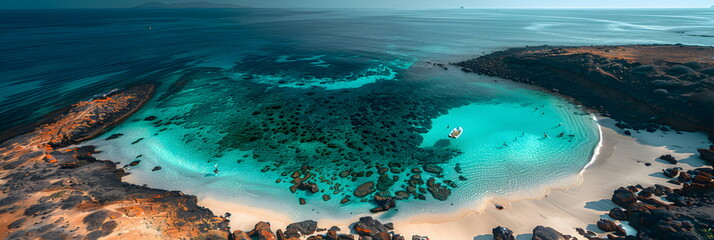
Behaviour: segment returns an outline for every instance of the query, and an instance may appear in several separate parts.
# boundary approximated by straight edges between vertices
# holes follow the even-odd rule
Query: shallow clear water
[[[295,220],[326,217],[343,218],[363,213],[374,205],[352,197],[348,204],[337,203],[359,184],[379,179],[377,164],[392,168],[386,177],[398,179],[384,189],[394,192],[405,189],[412,169],[428,163],[442,166],[444,174],[421,173],[422,179],[451,180],[458,185],[444,203],[426,194],[426,200],[411,199],[399,202],[399,210],[384,217],[401,217],[419,213],[442,213],[473,205],[474,201],[547,184],[577,173],[587,164],[599,139],[595,121],[576,107],[560,99],[508,81],[464,73],[450,65],[447,71],[428,62],[455,62],[496,50],[527,45],[574,45],[656,43],[711,44],[714,13],[710,10],[459,10],[418,11],[372,10],[367,11],[317,10],[290,11],[265,9],[234,10],[57,10],[3,11],[0,15],[0,53],[0,106],[2,130],[33,121],[43,114],[110,89],[143,82],[161,84],[155,98],[139,113],[101,138],[89,142],[104,152],[98,156],[126,164],[138,158],[143,163],[130,169],[130,179],[156,187],[172,189],[258,207],[273,208],[278,203]],[[312,166],[313,179],[324,193],[290,192],[289,174],[303,166]],[[455,141],[447,138],[449,128],[464,126],[465,134]],[[105,141],[104,137],[117,133],[125,134],[116,140]],[[298,197],[306,198],[308,206],[298,206]],[[346,178],[338,175],[347,170],[355,174]],[[332,199],[324,202],[321,195],[330,194]],[[458,174],[454,169],[457,162],[463,170]],[[162,166],[162,170],[151,172],[154,166]],[[213,175],[214,165],[221,171]],[[142,120],[153,115],[156,120]]]

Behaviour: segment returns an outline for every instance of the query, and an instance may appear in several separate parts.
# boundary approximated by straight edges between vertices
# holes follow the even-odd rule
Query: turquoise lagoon
[[[572,184],[572,179],[589,163],[599,142],[599,129],[592,115],[558,97],[513,83],[456,71],[445,71],[425,63],[416,63],[400,71],[406,79],[381,77],[358,86],[359,79],[354,79],[355,88],[344,88],[345,84],[324,88],[276,84],[274,76],[245,79],[244,75],[237,73],[227,73],[223,76],[202,76],[170,99],[162,102],[154,101],[126,123],[105,134],[124,133],[119,139],[106,141],[102,137],[86,143],[99,146],[102,153],[97,157],[121,161],[121,166],[137,159],[143,161],[137,166],[128,168],[130,182],[146,184],[151,187],[176,190],[229,203],[273,210],[277,206],[293,220],[310,219],[347,219],[362,215],[375,206],[371,201],[360,201],[351,194],[358,184],[378,179],[377,169],[361,160],[343,166],[342,161],[328,162],[315,155],[294,165],[288,164],[263,170],[273,162],[272,156],[263,156],[266,152],[260,149],[226,149],[224,140],[235,128],[229,127],[237,118],[231,116],[225,109],[235,109],[238,115],[252,115],[253,109],[242,110],[243,86],[231,86],[231,82],[249,81],[269,85],[264,90],[331,92],[339,92],[349,89],[392,87],[395,82],[417,83],[437,90],[418,94],[442,94],[445,99],[454,94],[468,96],[468,100],[429,119],[431,127],[418,133],[421,138],[416,147],[424,149],[456,149],[459,154],[438,165],[444,169],[443,175],[422,173],[424,180],[433,177],[438,181],[451,180],[458,184],[447,201],[438,201],[426,193],[427,200],[411,199],[398,201],[398,210],[387,213],[382,218],[405,218],[419,214],[447,214],[463,209],[479,210],[484,200],[535,190],[524,196],[535,197],[545,187],[562,187],[561,179],[569,179],[565,185]],[[318,176],[336,177],[331,183],[317,182],[318,186],[331,196],[331,200],[323,202],[322,193],[289,192],[291,178],[284,176],[284,172],[290,173],[303,164],[318,168]],[[400,174],[388,173],[389,177],[398,176],[399,180],[388,189],[393,193],[403,189],[411,175],[409,169],[422,167],[419,162],[403,161],[394,156],[377,154],[369,163],[399,162],[404,164]],[[143,121],[146,116],[157,116],[160,120],[182,115],[181,125],[156,126],[155,121]],[[354,179],[337,177],[342,170],[372,171],[375,175]],[[462,126],[466,131],[459,139],[448,139],[447,134],[455,126]],[[362,128],[335,121],[326,127],[341,133],[346,128]],[[303,149],[320,149],[319,142],[296,143]],[[337,194],[331,193],[334,182],[344,186],[343,191]],[[352,200],[345,205],[338,202],[347,195]],[[306,206],[299,205],[299,197],[307,200]],[[154,166],[162,166],[161,171],[151,171]],[[455,169],[457,162],[462,170],[458,173]],[[400,125],[413,124],[405,119]],[[341,142],[349,139],[331,139],[335,142]],[[218,174],[212,173],[216,165],[219,170]],[[364,94],[369,96],[373,90],[366,90]],[[439,104],[434,102],[423,102],[419,104]],[[272,144],[267,140],[260,144]],[[274,151],[286,151],[277,147]],[[131,143],[142,138],[138,143]]]
[[[106,9],[102,10],[2,10],[0,17],[0,52],[4,53],[0,63],[0,125],[3,131],[38,119],[47,112],[110,90],[139,83],[153,83],[159,86],[155,97],[137,114],[101,137],[85,143],[98,146],[102,153],[97,157],[118,162],[120,167],[138,159],[142,163],[128,169],[127,181],[223,201],[283,212],[293,220],[316,219],[345,219],[364,214],[375,204],[352,197],[348,204],[339,204],[359,183],[378,180],[376,164],[397,166],[398,171],[386,173],[391,179],[398,178],[387,190],[394,192],[404,189],[412,168],[431,162],[445,169],[442,175],[422,173],[423,179],[452,180],[457,186],[446,201],[438,201],[426,193],[426,200],[412,198],[399,201],[397,209],[381,216],[385,218],[404,218],[422,213],[447,214],[463,209],[477,210],[483,200],[556,185],[577,176],[590,161],[600,140],[598,126],[591,115],[559,97],[510,81],[465,73],[448,64],[506,48],[533,45],[673,44],[710,45],[714,18],[710,9],[596,10],[372,10],[183,9],[177,10]],[[290,192],[289,174],[307,164],[320,179],[315,180],[323,193]],[[447,139],[449,129],[461,125],[466,131],[459,139]],[[363,177],[340,178],[339,173],[346,170],[365,173]],[[114,140],[104,140],[108,135],[125,134]],[[321,195],[329,193],[333,199],[324,202]],[[432,62],[446,63],[447,71]],[[308,203],[303,206],[297,202],[302,196]],[[458,162],[462,170],[459,174],[454,169]],[[143,120],[154,115],[156,120]]]

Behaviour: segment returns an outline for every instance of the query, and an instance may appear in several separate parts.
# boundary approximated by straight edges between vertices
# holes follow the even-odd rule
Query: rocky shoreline
[[[668,130],[666,125],[682,131],[704,131],[710,134],[714,133],[714,59],[714,47],[709,47],[674,45],[629,45],[623,46],[562,47],[547,46],[516,48],[496,52],[455,64],[465,71],[499,77],[539,86],[572,99],[607,116],[621,121],[619,127],[653,132],[658,129]]]
[[[0,145],[1,167],[0,180],[0,239],[96,239],[101,237],[118,238],[188,238],[217,229],[228,229],[225,219],[215,216],[208,210],[197,205],[197,198],[176,192],[155,189],[124,183],[120,178],[126,173],[112,162],[98,160],[91,155],[96,152],[93,147],[72,148],[68,146],[97,136],[109,128],[119,123],[135,112],[153,96],[154,85],[142,85],[111,92],[102,96],[75,104],[58,114],[53,121],[38,127],[32,132],[7,140]]]
[[[711,140],[714,135],[714,78],[714,48],[708,47],[673,45],[634,45],[630,46],[564,47],[545,46],[507,49],[455,64],[465,72],[472,72],[509,79],[539,86],[566,97],[619,121],[617,125],[627,136],[633,131],[703,131],[708,133]],[[714,224],[714,185],[711,166],[685,170],[680,167],[663,169],[664,176],[672,178],[667,182],[683,186],[675,189],[658,184],[648,187],[639,185],[622,187],[615,190],[611,200],[622,208],[611,209],[608,216],[614,220],[602,219],[595,225],[607,234],[599,234],[579,228],[575,230],[589,240],[610,239],[713,239],[712,228]],[[533,239],[577,239],[572,236],[563,235],[551,228],[539,226],[533,230]],[[511,231],[504,227],[493,228],[494,239],[515,239]],[[699,157],[710,164],[714,163],[714,145],[707,149],[699,149]],[[637,234],[628,236],[622,226],[623,222],[637,230]],[[668,154],[659,158],[671,164],[678,164],[677,160]]]

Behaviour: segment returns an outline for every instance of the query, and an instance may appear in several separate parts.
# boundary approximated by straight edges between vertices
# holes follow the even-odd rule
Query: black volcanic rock
[[[515,237],[513,236],[513,232],[509,229],[505,227],[499,226],[497,227],[492,229],[493,239],[496,240],[515,240]]]
[[[632,129],[653,132],[663,124],[671,126],[677,130],[696,130],[714,133],[714,111],[710,111],[714,105],[714,87],[711,83],[713,74],[706,69],[714,67],[713,61],[702,59],[714,54],[714,47],[674,45],[626,45],[622,46],[560,47],[548,46],[516,48],[496,52],[455,64],[481,74],[509,79],[519,82],[541,86],[572,98],[586,106],[599,110],[602,114],[626,123]]]
[[[637,198],[635,194],[631,191],[625,188],[622,187],[614,191],[614,193],[612,197],[612,201],[616,204],[624,208],[626,208],[637,201]]]
[[[664,175],[670,178],[674,178],[678,176],[679,172],[679,169],[673,168],[662,169]]]
[[[394,198],[390,196],[388,192],[380,192],[380,193],[374,195],[374,201],[377,203],[378,207],[376,208],[371,209],[370,212],[374,213],[386,211],[394,207],[396,207],[396,203]]]
[[[319,190],[319,188],[316,183],[312,182],[303,182],[297,185],[297,189],[305,191],[308,191],[312,193],[317,193]]]
[[[533,229],[533,235],[532,240],[567,240],[572,238],[567,238],[561,233],[552,228],[548,227],[540,226],[540,225]]]
[[[714,165],[714,146],[710,146],[710,148],[708,149],[698,149],[698,151],[700,154],[700,158],[708,162],[709,162],[710,165]]]
[[[376,220],[371,217],[367,216],[368,217],[361,217],[358,222],[354,224],[353,229],[358,235],[362,236],[366,236],[375,237],[382,233],[388,233],[389,229],[383,225],[380,221]]]
[[[612,218],[616,220],[627,220],[627,215],[625,211],[621,208],[614,208],[609,211],[608,215]]]
[[[672,156],[668,154],[664,155],[663,155],[658,158],[668,162],[672,164],[676,164],[678,161]]]
[[[618,235],[623,236],[627,235],[626,234],[623,228],[618,225],[614,222],[610,220],[606,219],[600,219],[597,223],[598,228],[606,232],[614,232]]]
[[[298,222],[289,224],[286,228],[286,232],[289,231],[294,231],[299,233],[302,235],[309,235],[314,234],[317,228],[317,222],[312,220],[305,220],[307,221]]]

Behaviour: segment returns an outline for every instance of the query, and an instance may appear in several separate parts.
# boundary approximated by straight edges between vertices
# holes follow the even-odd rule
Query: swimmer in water
[[[216,163],[214,166],[214,171],[213,169],[214,174],[216,174],[217,175],[219,171]]]

